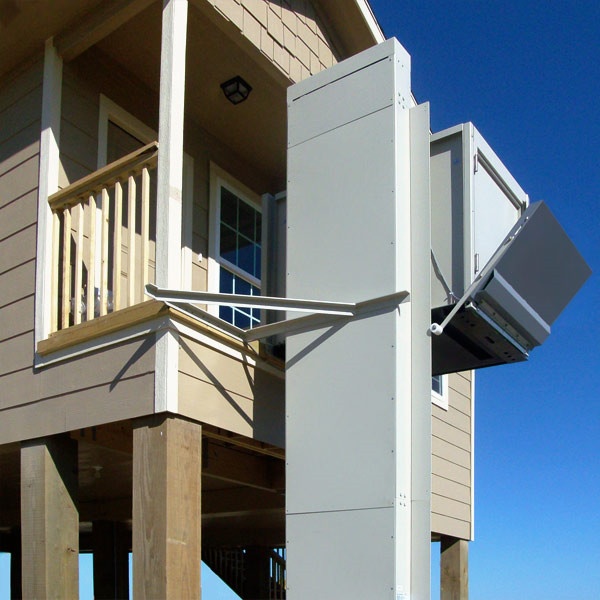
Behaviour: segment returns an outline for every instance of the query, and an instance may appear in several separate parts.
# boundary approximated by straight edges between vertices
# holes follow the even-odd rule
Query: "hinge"
[[[478,153],[475,153],[474,156],[473,160],[474,166],[474,173],[477,173],[478,169]]]
[[[479,271],[479,253],[475,253],[474,258],[474,274],[477,274]]]

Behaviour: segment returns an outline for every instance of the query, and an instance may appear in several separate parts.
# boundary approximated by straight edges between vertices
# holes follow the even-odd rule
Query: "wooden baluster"
[[[66,207],[63,212],[63,245],[62,272],[62,295],[61,318],[61,328],[67,328],[69,324],[71,289],[71,207]]]
[[[121,307],[121,267],[122,243],[122,186],[120,181],[115,182],[115,200],[114,223],[114,235],[113,284],[113,310],[119,310]]]
[[[135,304],[135,279],[136,275],[135,262],[136,222],[136,183],[133,175],[130,175],[128,179],[128,260],[128,306]]]
[[[101,242],[101,262],[100,285],[100,316],[106,315],[108,306],[108,261],[109,239],[108,235],[109,225],[109,196],[107,188],[102,188],[102,199]]]
[[[83,241],[84,205],[81,200],[77,206],[77,225],[74,270],[75,270],[74,300],[74,324],[81,323],[82,312],[81,307],[82,293],[82,289],[83,247]]]
[[[89,243],[89,256],[88,265],[87,288],[87,321],[93,319],[95,315],[95,273],[96,267],[95,263],[96,247],[96,201],[95,196],[92,192],[89,197],[88,202],[88,210],[90,226]]]
[[[142,207],[141,246],[141,270],[142,274],[141,285],[141,297],[142,301],[148,299],[145,294],[145,286],[149,281],[149,223],[150,201],[150,176],[148,168],[144,167],[142,171]]]
[[[50,333],[58,331],[58,312],[59,308],[58,304],[60,271],[59,257],[60,235],[60,217],[57,211],[52,211],[52,264],[51,287],[52,291],[51,296],[51,308]]]

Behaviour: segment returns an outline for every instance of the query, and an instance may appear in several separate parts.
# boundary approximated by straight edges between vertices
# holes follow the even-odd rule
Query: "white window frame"
[[[441,394],[436,391],[432,388],[431,393],[431,400],[433,404],[447,411],[449,404],[449,388],[448,381],[449,375],[441,375],[442,392]]]
[[[208,291],[219,292],[220,286],[220,272],[222,263],[228,270],[262,291],[262,281],[254,277],[230,262],[220,257],[220,190],[222,186],[262,214],[262,204],[261,197],[226,171],[211,161],[210,164],[209,233],[208,279],[207,283]],[[208,305],[207,310],[215,316],[219,316],[219,305]],[[261,239],[261,252],[264,250]]]
[[[108,149],[108,125],[109,121],[116,125],[145,144],[158,140],[158,133],[103,94],[99,95],[99,105],[98,148],[97,165],[98,169],[106,166]],[[193,197],[194,161],[192,157],[184,152],[183,163],[182,241],[181,268],[181,287],[185,290],[192,290],[192,253],[193,231]],[[99,207],[97,219],[101,219],[101,207]],[[99,266],[95,272],[99,273]],[[97,252],[98,258],[101,253]]]

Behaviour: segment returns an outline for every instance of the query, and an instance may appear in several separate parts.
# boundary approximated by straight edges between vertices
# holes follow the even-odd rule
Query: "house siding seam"
[[[330,40],[323,23],[309,0],[280,0],[276,1],[254,0],[207,0],[211,5],[230,22],[294,83],[336,64],[339,54]]]

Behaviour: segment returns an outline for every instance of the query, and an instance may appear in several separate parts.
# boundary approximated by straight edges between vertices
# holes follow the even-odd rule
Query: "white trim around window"
[[[431,399],[432,403],[444,410],[448,410],[448,399],[449,395],[448,384],[448,375],[441,375],[432,377],[432,382]]]
[[[218,292],[220,288],[220,273],[222,264],[227,270],[256,288],[261,288],[261,280],[220,256],[220,227],[221,205],[221,189],[224,188],[261,214],[261,197],[220,167],[214,163],[210,162],[209,231],[208,281],[207,283],[208,291]],[[208,305],[208,311],[215,316],[219,316],[219,305]]]
[[[107,159],[108,125],[109,121],[113,123],[145,144],[149,143],[158,139],[158,134],[151,128],[146,125],[103,94],[100,94],[99,103],[98,153],[97,167],[101,168],[106,165]]]
[[[99,101],[98,150],[97,167],[102,168],[107,164],[108,144],[108,123],[112,122],[144,144],[149,143],[158,139],[158,133],[128,112],[105,95],[100,93]],[[193,197],[194,159],[184,151],[183,160],[183,192],[182,215],[182,261],[181,272],[182,276],[181,287],[186,290],[192,290],[192,253],[193,231]]]

